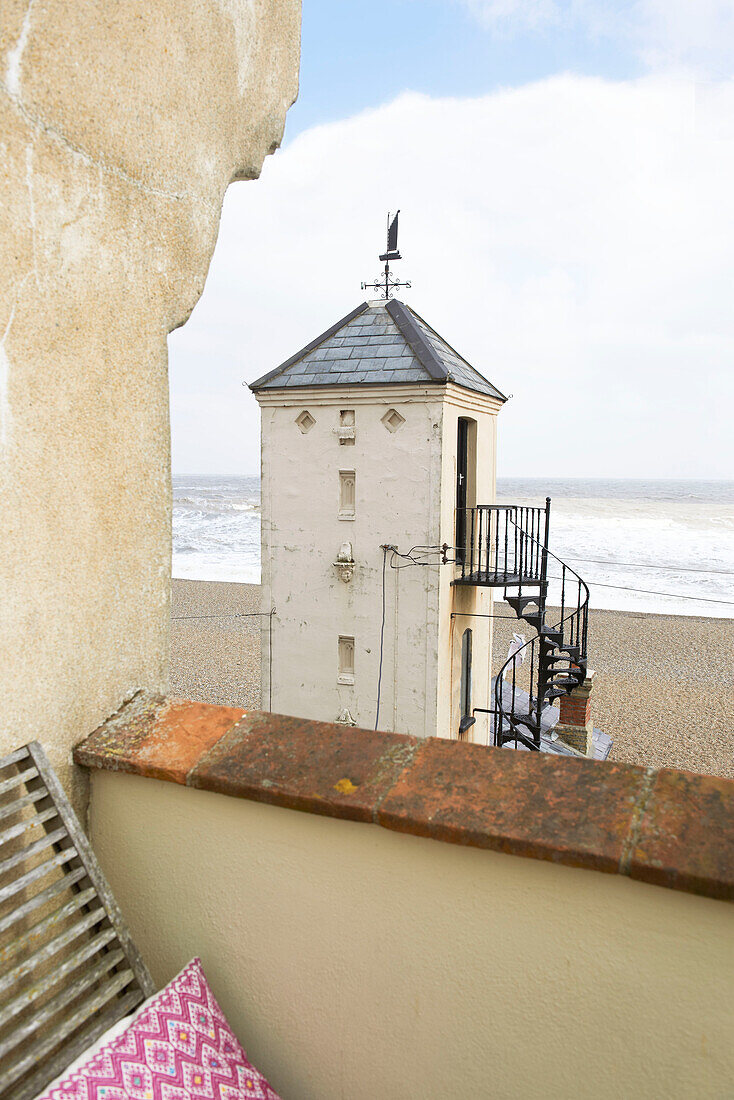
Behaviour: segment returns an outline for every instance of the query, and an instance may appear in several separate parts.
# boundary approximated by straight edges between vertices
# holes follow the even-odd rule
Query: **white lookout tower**
[[[263,706],[275,712],[423,736],[461,737],[489,744],[492,738],[491,644],[492,587],[477,578],[478,564],[467,557],[497,532],[473,530],[484,520],[489,525],[495,498],[496,416],[506,398],[407,306],[395,299],[364,303],[276,369],[250,385],[262,409],[262,610],[276,609],[263,635],[262,666]]]

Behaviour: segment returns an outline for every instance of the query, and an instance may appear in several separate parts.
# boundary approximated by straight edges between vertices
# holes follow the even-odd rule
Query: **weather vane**
[[[397,248],[399,209],[391,221],[388,212],[387,225],[387,247],[385,253],[379,256],[379,260],[385,264],[383,276],[371,283],[361,282],[361,289],[371,289],[379,292],[384,299],[389,299],[394,291],[402,287],[411,288],[411,282],[401,282],[390,273],[390,260],[398,260],[402,258]]]

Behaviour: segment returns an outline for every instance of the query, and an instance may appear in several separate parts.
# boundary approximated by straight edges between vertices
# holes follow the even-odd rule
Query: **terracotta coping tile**
[[[225,707],[200,703],[137,696],[74,750],[74,758],[77,763],[92,767],[101,767],[131,772],[157,779],[185,783],[187,774],[201,758],[246,712],[244,708]]]
[[[383,801],[377,816],[380,825],[441,840],[613,872],[618,870],[633,809],[644,785],[645,770],[625,765],[514,751],[433,738],[423,743],[410,767]]]
[[[426,740],[229,707],[137,696],[74,750],[74,761],[85,766],[125,771],[293,809],[378,824],[394,831],[629,876],[653,884],[722,899],[734,899],[734,781],[665,769],[659,772],[620,764],[492,748],[434,738]]]
[[[629,873],[631,877],[646,882],[724,899],[734,897],[734,803],[731,780],[666,769],[656,772],[639,827],[639,834],[630,850]]]
[[[375,806],[390,789],[412,758],[418,742],[414,738],[265,713],[250,714],[226,735],[190,773],[187,783],[198,788],[326,815],[364,821],[373,821]]]

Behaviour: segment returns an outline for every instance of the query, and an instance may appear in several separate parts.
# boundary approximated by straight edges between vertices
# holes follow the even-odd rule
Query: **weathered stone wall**
[[[70,748],[139,689],[158,691],[166,688],[170,573],[170,462],[166,334],[186,320],[202,291],[216,238],[223,194],[232,180],[255,178],[282,136],[286,110],[297,94],[301,0],[85,0],[3,0],[0,18],[0,308],[1,602],[0,753],[33,738],[41,740],[80,808],[85,793],[71,767]]]

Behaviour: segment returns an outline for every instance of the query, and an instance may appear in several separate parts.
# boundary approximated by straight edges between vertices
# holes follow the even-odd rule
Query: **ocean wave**
[[[255,584],[261,584],[261,575],[259,562],[245,561],[235,561],[213,557],[206,555],[200,555],[195,559],[185,559],[174,552],[172,573],[174,578],[211,581],[224,581]]]
[[[203,515],[209,514],[214,515],[243,512],[260,511],[260,501],[240,501],[225,500],[219,501],[208,498],[183,497],[173,499],[173,511],[192,512]]]
[[[506,479],[498,483],[498,500],[538,506],[547,494],[551,495],[550,547],[554,554],[574,568],[590,584],[592,608],[732,618],[734,609],[734,483],[589,482]],[[258,479],[187,479],[176,484],[173,514],[173,565],[175,577],[260,582],[260,496]]]

